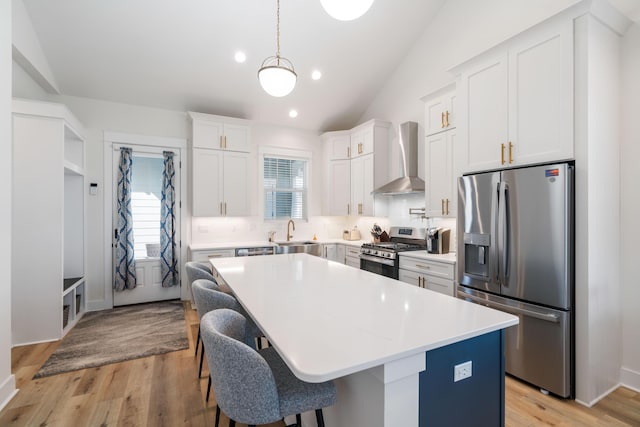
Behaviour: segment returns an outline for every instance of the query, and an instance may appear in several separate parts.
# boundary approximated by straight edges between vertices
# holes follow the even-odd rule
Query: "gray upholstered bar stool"
[[[309,383],[299,380],[290,370],[272,347],[257,351],[242,342],[246,335],[247,320],[239,313],[231,310],[222,309],[207,313],[201,318],[202,337],[205,347],[218,406],[231,420],[229,426],[234,427],[236,422],[242,422],[252,426],[274,422],[290,415],[295,415],[299,427],[300,413],[315,410],[318,427],[324,427],[322,408],[333,405],[336,401],[336,388],[332,381],[320,383]],[[220,420],[216,412],[216,427]]]
[[[226,293],[231,294],[231,290],[227,285],[221,286],[219,285],[213,276],[211,266],[205,263],[191,261],[186,263],[185,264],[185,268],[189,285],[191,286],[195,280],[203,279],[212,282],[216,285],[216,289]],[[199,328],[197,338],[195,349],[195,356],[197,357],[201,336]],[[191,289],[192,300],[194,300],[193,293]],[[202,354],[200,365],[202,365]],[[203,313],[198,315],[201,317]]]
[[[246,312],[233,296],[220,292],[215,283],[204,279],[200,279],[193,282],[192,287],[195,302],[200,319],[207,313],[211,311],[224,308],[234,310],[246,317]],[[245,330],[246,334],[243,338],[243,342],[255,349],[256,339],[260,339],[264,335],[254,322],[248,319]],[[204,339],[203,341],[203,347],[200,358],[199,371],[199,378],[201,375],[204,357]],[[209,376],[206,400],[209,400],[211,385],[211,376]]]

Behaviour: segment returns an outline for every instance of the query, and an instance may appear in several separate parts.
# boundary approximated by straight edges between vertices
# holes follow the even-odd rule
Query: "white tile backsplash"
[[[376,212],[387,212],[389,217],[342,217],[324,216],[310,217],[308,221],[295,221],[296,230],[292,232],[294,240],[308,240],[313,239],[314,235],[319,239],[341,239],[343,231],[356,227],[361,231],[362,239],[367,240],[371,238],[370,232],[375,222],[388,233],[390,226],[428,227],[435,226],[451,228],[451,246],[450,251],[455,251],[456,233],[456,220],[451,218],[433,218],[425,219],[418,215],[409,215],[409,208],[424,208],[425,199],[423,195],[379,196],[376,202]],[[192,233],[191,244],[201,244],[225,242],[260,241],[267,241],[269,231],[275,231],[275,241],[281,241],[286,240],[287,230],[287,221],[264,222],[259,216],[244,217],[206,218],[196,217],[192,218]]]

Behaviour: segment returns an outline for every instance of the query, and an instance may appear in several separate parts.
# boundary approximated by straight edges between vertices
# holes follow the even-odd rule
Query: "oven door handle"
[[[395,260],[391,259],[387,259],[373,256],[369,255],[361,254],[358,256],[363,260],[386,265],[391,266],[395,266]]]

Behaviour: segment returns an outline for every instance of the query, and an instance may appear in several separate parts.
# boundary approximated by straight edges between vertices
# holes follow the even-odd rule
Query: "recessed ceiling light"
[[[243,52],[237,51],[234,57],[236,62],[240,63],[244,63],[246,60],[246,56]]]
[[[298,112],[296,110],[292,109],[289,113],[289,117],[294,118],[296,118],[298,116]]]
[[[312,76],[311,76],[313,80],[318,80],[322,77],[322,73],[318,70],[314,70],[312,73]]]

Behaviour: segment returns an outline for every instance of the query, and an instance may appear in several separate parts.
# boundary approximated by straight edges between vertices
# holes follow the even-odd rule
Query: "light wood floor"
[[[190,348],[186,350],[33,380],[33,376],[56,348],[57,343],[41,344],[12,349],[12,370],[16,377],[19,392],[0,414],[0,426],[214,426],[215,398],[206,403],[205,398],[207,379],[197,379],[197,360],[194,356],[194,347],[198,324],[197,314],[186,304],[186,316],[189,333]],[[510,427],[531,426],[640,426],[640,394],[621,387],[592,408],[586,408],[574,402],[543,395],[535,388],[507,377],[506,425]],[[224,417],[220,425],[226,427],[229,423]],[[283,426],[281,422],[270,427]]]

